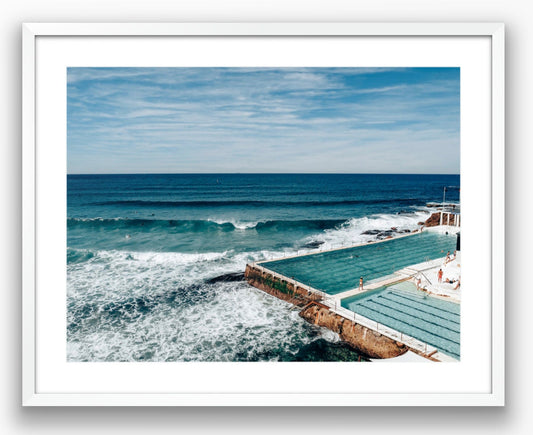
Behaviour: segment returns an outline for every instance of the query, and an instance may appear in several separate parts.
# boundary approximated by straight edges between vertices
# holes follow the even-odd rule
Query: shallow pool
[[[402,283],[369,291],[358,295],[342,299],[341,306],[361,315],[433,346],[442,352],[459,360],[460,355],[460,305],[429,296],[425,293],[416,289],[415,285],[409,282]]]
[[[444,256],[449,251],[454,252],[457,236],[428,232],[421,233],[356,247],[261,263],[266,268],[330,294],[336,294],[359,286],[359,277],[363,277],[365,283],[391,274],[405,267]]]

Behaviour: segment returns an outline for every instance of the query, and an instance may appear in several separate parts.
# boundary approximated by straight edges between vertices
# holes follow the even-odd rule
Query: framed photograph
[[[23,31],[23,406],[504,406],[504,26],[500,23],[283,23],[77,24],[27,23]]]

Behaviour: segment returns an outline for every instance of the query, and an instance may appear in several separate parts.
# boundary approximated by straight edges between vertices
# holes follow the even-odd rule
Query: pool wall
[[[320,300],[321,296],[307,288],[299,285],[294,281],[278,275],[257,266],[247,264],[245,272],[245,277],[250,285],[255,287],[281,299],[292,303],[296,305],[302,306],[312,301]]]
[[[328,307],[314,303],[300,311],[300,316],[310,322],[320,326],[325,327],[339,334],[340,338],[351,345],[358,351],[372,358],[378,358],[383,359],[396,357],[408,351],[406,344],[396,341],[362,325],[341,316],[331,311]]]
[[[324,296],[319,291],[300,285],[295,281],[273,273],[260,267],[248,264],[245,271],[245,277],[249,284],[269,294],[303,308],[298,315],[313,324],[327,328],[339,334],[341,338],[360,352],[372,358],[392,358],[404,353],[409,349],[406,345],[381,334],[376,331],[333,312],[325,305],[320,302]]]

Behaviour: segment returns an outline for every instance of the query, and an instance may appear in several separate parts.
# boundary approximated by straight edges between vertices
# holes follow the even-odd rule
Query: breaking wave
[[[336,334],[305,322],[290,305],[249,286],[239,277],[248,262],[281,258],[285,256],[348,244],[360,243],[378,238],[381,232],[399,232],[416,229],[418,222],[430,216],[426,210],[413,213],[377,215],[346,220],[281,221],[249,222],[211,221],[175,221],[177,226],[200,229],[227,227],[232,231],[253,229],[259,231],[305,226],[313,230],[313,236],[303,238],[293,246],[276,249],[242,252],[235,248],[217,252],[194,253],[174,252],[142,252],[119,250],[67,248],[67,357],[69,361],[300,361],[323,360],[325,354],[333,360],[356,360],[359,356],[340,342]],[[69,219],[68,226],[92,226],[109,229],[126,225],[141,226],[169,226],[171,221],[135,219]]]
[[[316,245],[320,245],[322,249],[331,249],[341,246],[345,246],[363,243],[396,234],[410,232],[419,228],[419,223],[425,221],[430,215],[428,211],[423,210],[412,213],[398,214],[383,214],[367,217],[349,219],[338,226],[334,228],[328,229],[319,234],[311,236],[306,239],[307,244]]]
[[[300,360],[313,357],[302,355],[302,350],[315,340],[335,343],[338,339],[327,331],[308,324],[290,309],[290,305],[253,288],[240,280],[223,281],[211,278],[230,272],[242,271],[249,258],[274,258],[280,256],[280,252],[257,252],[252,255],[232,252],[199,254],[161,253],[150,252],[90,251],[69,249],[69,254],[83,257],[84,261],[69,263],[67,279],[68,327],[68,342],[67,353],[69,361],[276,361]]]
[[[341,219],[296,220],[277,220],[255,221],[251,222],[231,220],[174,220],[114,218],[67,218],[67,225],[69,229],[81,228],[94,229],[127,229],[148,230],[159,229],[167,231],[186,232],[228,231],[254,229],[257,231],[262,231],[274,229],[281,230],[298,228],[312,230],[321,230],[335,227],[345,221]]]

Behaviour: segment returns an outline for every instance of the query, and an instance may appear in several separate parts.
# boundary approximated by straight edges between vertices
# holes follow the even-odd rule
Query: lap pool
[[[442,352],[456,359],[460,358],[460,305],[429,296],[423,292],[416,289],[415,285],[409,282],[404,282],[390,286],[368,291],[358,295],[342,299],[341,303],[343,307],[361,315],[433,346]]]
[[[456,236],[430,232],[423,232],[417,234],[391,239],[376,243],[349,248],[301,256],[279,260],[262,262],[261,266],[312,287],[332,295],[358,287],[360,276],[364,278],[365,283],[391,274],[405,267],[446,256],[447,251],[454,251],[456,244]]]

